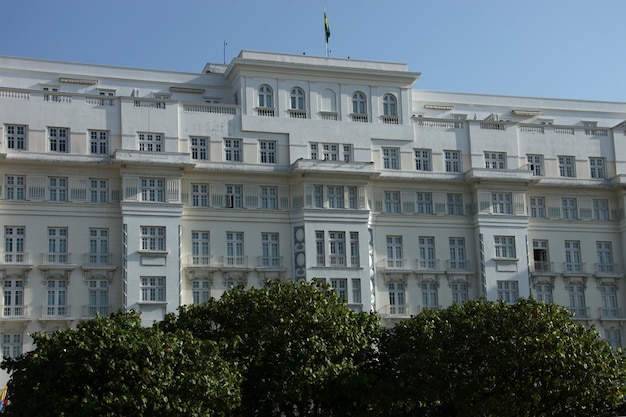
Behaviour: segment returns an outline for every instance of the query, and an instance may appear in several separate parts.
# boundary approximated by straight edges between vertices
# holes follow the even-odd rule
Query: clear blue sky
[[[411,71],[423,73],[415,88],[431,90],[626,102],[626,0],[430,0],[64,0],[3,0],[0,30],[0,55],[191,72],[200,72],[206,62],[223,63],[225,42],[227,63],[243,49],[324,56],[323,10],[325,5],[331,31],[329,46],[333,57],[400,62],[407,63]]]

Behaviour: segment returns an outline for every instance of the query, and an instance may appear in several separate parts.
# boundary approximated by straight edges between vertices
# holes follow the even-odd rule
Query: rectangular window
[[[447,150],[449,151],[444,151],[444,155],[445,169],[446,172],[452,172],[457,173],[461,172],[460,161],[460,151],[453,151]]]
[[[196,160],[208,160],[209,149],[208,138],[194,137],[190,137],[190,143],[191,159]]]
[[[89,228],[89,264],[94,265],[110,265],[111,261],[109,251],[109,229],[93,228]]]
[[[513,304],[519,299],[518,284],[516,281],[498,281],[497,283],[498,299],[502,300],[505,303],[509,304]]]
[[[89,130],[90,146],[90,153],[93,154],[107,155],[109,150],[109,132],[105,130]]]
[[[432,193],[423,193],[417,192],[417,200],[416,202],[417,214],[428,215],[432,214]]]
[[[209,238],[209,231],[192,231],[191,234],[192,242],[191,240],[192,248],[192,257],[191,261],[192,265],[206,266],[210,265]]]
[[[358,304],[362,303],[361,292],[361,283],[360,279],[356,278],[355,278],[351,280],[352,286],[352,303],[357,304]]]
[[[468,300],[469,297],[468,292],[468,284],[464,283],[452,283],[451,288],[453,303],[461,304]]]
[[[569,307],[570,313],[577,317],[583,318],[587,317],[587,313],[585,297],[585,290],[584,285],[567,285],[566,287],[569,297]]]
[[[49,177],[49,201],[67,202],[67,199],[68,190],[67,185],[67,178],[53,177]]]
[[[46,317],[66,317],[67,313],[67,281],[63,280],[47,280],[47,291]]]
[[[313,201],[314,207],[319,208],[324,208],[323,188],[325,188],[321,185],[314,185],[313,188]]]
[[[596,241],[597,259],[597,273],[614,273],[615,269],[613,261],[612,250],[612,243],[607,241]]]
[[[341,147],[343,147],[343,151],[342,160],[345,162],[349,162],[353,160],[352,153],[352,146],[348,144],[345,144]]]
[[[600,292],[602,304],[601,313],[602,318],[618,318],[619,314],[618,309],[617,294],[616,287],[611,285],[603,285],[598,287]]]
[[[399,152],[399,148],[385,147],[382,148],[383,162],[383,169],[391,169],[396,170],[400,169]]]
[[[226,232],[226,246],[227,252],[226,261],[226,265],[231,266],[245,266],[244,249],[244,236],[243,232]]]
[[[24,302],[24,280],[4,280],[2,286],[3,284],[3,318],[16,318],[25,317]]]
[[[153,133],[139,133],[138,135],[139,151],[148,152],[163,152],[163,137],[161,134]]]
[[[110,313],[108,287],[108,280],[90,280],[88,283],[88,295],[89,299],[88,310],[88,317],[93,317],[97,314],[102,317],[107,317]]]
[[[69,262],[68,245],[68,232],[67,228],[60,228],[52,227],[48,229],[48,251],[45,256],[46,260],[43,263],[52,264],[66,264]]]
[[[435,246],[434,237],[418,237],[419,255],[419,269],[424,270],[436,270]]]
[[[409,314],[408,307],[405,303],[405,286],[403,283],[393,282],[388,283],[389,299],[389,315],[404,315]]]
[[[278,191],[276,187],[261,187],[261,209],[278,209]]]
[[[3,357],[8,357],[16,359],[22,354],[22,334],[2,334],[2,351]]]
[[[277,160],[276,153],[276,141],[259,141],[260,157],[260,162],[264,164],[276,164]]]
[[[331,279],[330,281],[331,285],[338,297],[346,301],[347,303],[348,299],[347,280],[348,279]]]
[[[5,198],[8,200],[25,200],[25,176],[19,176],[7,175],[5,178]]]
[[[346,266],[345,237],[345,232],[335,231],[329,231],[329,246],[330,250],[329,254],[330,266]]]
[[[494,236],[495,254],[496,258],[507,258],[512,259],[516,258],[516,254],[515,239],[513,236]]]
[[[605,158],[595,157],[589,158],[590,174],[591,178],[600,179],[605,179],[606,177]]]
[[[140,241],[141,239],[141,251],[151,251],[162,252],[166,251],[166,228],[159,226],[141,226],[140,230],[141,232]]]
[[[242,141],[238,139],[224,139],[225,160],[231,162],[242,162]]]
[[[402,236],[386,236],[387,251],[387,255],[386,264],[387,268],[392,268],[396,269],[404,267],[403,248]]]
[[[605,330],[605,339],[614,350],[620,349],[622,347],[621,338],[621,334],[620,330]]]
[[[334,144],[324,143],[325,144],[321,144],[322,150],[322,157],[321,159],[329,161],[335,161],[339,160],[339,146],[338,144]]]
[[[357,191],[357,187],[353,186],[349,186],[348,188],[347,186],[348,192],[348,205],[350,209],[358,209]]]
[[[552,270],[552,267],[549,260],[549,255],[548,240],[533,240],[532,244],[533,246],[534,271],[541,272],[548,272]]]
[[[506,154],[501,152],[485,152],[484,155],[485,164],[485,168],[492,169],[500,169],[498,170],[506,169]]]
[[[67,153],[69,148],[68,137],[68,128],[55,128],[48,128],[49,150],[52,152],[56,152]]]
[[[436,283],[428,282],[424,282],[421,284],[422,298],[422,308],[427,309],[439,309],[438,300],[438,289]]]
[[[209,207],[208,200],[209,202],[208,194],[208,190],[209,188],[208,184],[191,184],[192,207]]]
[[[400,213],[400,192],[384,192],[384,201],[385,213],[393,213],[395,214]]]
[[[314,160],[319,160],[338,161],[349,162],[353,160],[352,153],[352,147],[350,144],[328,143],[310,143],[310,157]]]
[[[210,282],[206,280],[196,280],[192,282],[192,300],[193,304],[202,304],[208,302],[210,298]]]
[[[315,232],[316,257],[316,266],[325,266],[325,235],[324,231],[319,231],[319,230]]]
[[[454,194],[450,193],[446,195],[447,201],[447,215],[463,215],[463,198],[462,194]]]
[[[534,177],[535,176],[543,176],[544,169],[543,168],[543,156],[541,155],[527,155],[528,169],[533,172]]]
[[[595,200],[594,198],[593,203],[593,219],[597,221],[605,221],[609,220],[609,207],[608,200]]]
[[[535,295],[537,302],[553,303],[553,294],[552,296],[553,290],[552,285],[543,284],[535,285]]]
[[[449,266],[450,270],[457,271],[464,271],[468,269],[467,265],[465,249],[465,242],[464,238],[458,238],[450,237],[449,240],[449,247],[450,255]]]
[[[545,218],[545,199],[542,197],[530,197],[530,218]]]
[[[152,302],[166,302],[166,282],[165,277],[141,277],[141,301],[149,303]]]
[[[565,251],[565,256],[566,260],[565,267],[566,272],[582,272],[583,268],[580,247],[580,241],[564,241]]]
[[[226,204],[228,208],[243,208],[243,185],[226,185],[225,190]]]
[[[558,156],[559,175],[562,177],[575,177],[575,158],[572,156]]]
[[[562,207],[562,219],[569,220],[575,220],[577,217],[577,208],[576,199],[563,198],[561,199]]]
[[[140,182],[141,186],[141,200],[145,202],[165,202],[165,179],[149,178],[141,178]]]
[[[415,149],[415,166],[417,171],[432,171],[431,160],[431,151],[428,149]]]
[[[104,179],[90,179],[90,201],[93,203],[108,203],[108,180]]]
[[[318,144],[316,143],[311,143],[310,146],[310,155],[312,160],[316,160],[320,159],[319,157]]]
[[[281,267],[281,262],[279,252],[279,233],[262,233],[262,260],[261,264],[265,267]]]
[[[327,189],[328,200],[328,204],[329,208],[344,208],[344,187],[340,186],[328,186]]]
[[[24,263],[27,261],[24,249],[25,239],[25,227],[21,226],[5,226],[4,230],[5,234],[4,261],[6,263]]]
[[[359,236],[358,232],[350,232],[350,264],[352,267],[356,267],[360,266],[359,245]]]
[[[512,214],[512,198],[510,193],[491,193],[492,210],[492,214]]]
[[[27,126],[21,125],[5,125],[5,141],[7,149],[24,150],[26,149],[26,138]]]

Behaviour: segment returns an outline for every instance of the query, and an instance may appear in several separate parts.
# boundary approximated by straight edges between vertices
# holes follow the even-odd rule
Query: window
[[[140,228],[141,234],[140,238],[141,242],[141,251],[151,251],[162,252],[166,251],[166,228],[159,226],[160,227],[152,226],[143,226]]]
[[[530,197],[530,217],[535,218],[545,218],[545,199],[542,197]]]
[[[258,108],[273,108],[273,93],[271,88],[267,85],[263,85],[259,87],[258,94]]]
[[[333,231],[329,231],[330,259],[330,266],[346,266],[345,239],[345,232]]]
[[[584,318],[587,317],[586,305],[585,298],[585,289],[584,285],[578,284],[574,285],[567,285],[566,287],[569,297],[569,307],[570,313],[576,317],[580,317]]]
[[[548,240],[533,240],[533,251],[534,267],[534,271],[539,272],[548,272],[552,271],[552,267],[549,259],[549,255]]]
[[[49,150],[55,152],[68,153],[68,129],[64,128],[48,128]]]
[[[419,255],[419,269],[426,270],[432,270],[436,269],[435,246],[434,237],[418,237]]]
[[[142,201],[147,202],[165,202],[165,179],[145,178],[140,179],[141,189],[141,197]]]
[[[313,199],[314,207],[319,208],[323,208],[323,186],[321,185],[314,185],[313,194]]]
[[[527,155],[527,159],[528,165],[529,170],[532,171],[534,176],[543,176],[543,156],[541,155]]]
[[[558,156],[559,174],[562,177],[575,177],[575,161],[574,157],[570,156]]]
[[[357,199],[357,187],[353,186],[349,186],[348,188],[347,186],[348,192],[348,205],[350,209],[356,209],[358,208]]]
[[[492,214],[512,214],[511,194],[507,193],[491,193],[492,207]]]
[[[395,96],[391,94],[385,94],[383,97],[383,115],[388,116],[397,116],[397,101]]]
[[[338,297],[346,301],[347,303],[348,299],[347,284],[347,279],[331,279],[330,281],[331,285]]]
[[[562,219],[569,220],[573,220],[577,218],[577,210],[576,199],[563,198],[561,199],[562,207]]]
[[[225,188],[226,206],[230,208],[243,208],[243,186],[239,185],[226,185]]]
[[[24,280],[3,280],[3,318],[17,318],[25,316],[24,303]]]
[[[605,241],[596,241],[597,259],[597,273],[611,273],[615,272],[614,267],[612,252],[612,243]]]
[[[453,172],[457,173],[461,172],[460,161],[460,151],[444,151],[445,171],[448,172]]]
[[[553,290],[552,285],[543,284],[535,285],[535,295],[537,302],[553,303],[553,296],[552,294]]]
[[[386,236],[387,252],[387,268],[404,268],[403,247],[402,236]]]
[[[67,201],[67,178],[50,177],[49,180],[49,201],[56,201],[63,202]]]
[[[606,179],[605,158],[594,157],[596,158],[589,158],[590,174],[591,178],[600,179]]]
[[[599,221],[605,221],[609,220],[609,207],[608,200],[593,200],[593,219]]]
[[[605,339],[614,350],[620,349],[622,347],[621,340],[621,335],[620,330],[605,330]]]
[[[367,103],[365,94],[361,92],[355,92],[352,97],[352,113],[357,114],[367,114]]]
[[[191,184],[192,204],[193,207],[209,207],[208,200],[208,188],[209,188],[208,184]]]
[[[60,102],[60,98],[58,94],[44,94],[44,101]],[[55,92],[59,92],[59,88],[57,87],[49,86],[45,86],[44,88],[43,86],[43,91]]]
[[[93,203],[108,203],[108,180],[104,179],[90,179],[90,201]]]
[[[497,283],[498,299],[502,300],[504,303],[511,304],[515,303],[519,297],[518,288],[518,283],[515,281],[498,281]]]
[[[197,280],[192,282],[192,304],[200,304],[208,302],[210,299],[210,282],[206,280]]]
[[[432,214],[432,193],[417,193],[417,214]]]
[[[166,302],[166,282],[165,277],[141,277],[141,302]]]
[[[27,262],[26,255],[24,251],[25,235],[25,227],[21,226],[5,226],[4,230],[5,234],[4,263],[23,263]]]
[[[422,298],[422,307],[425,309],[438,309],[438,291],[437,284],[432,282],[424,282],[421,284]]]
[[[163,138],[161,134],[151,133],[139,133],[138,136],[139,147],[139,151],[148,152],[159,152],[163,151]]]
[[[616,318],[619,316],[618,311],[617,296],[616,291],[616,287],[611,285],[603,285],[599,287],[599,289],[601,295],[602,307],[601,314],[602,318]]]
[[[92,265],[109,265],[111,262],[109,252],[109,233],[108,229],[92,228],[89,231],[89,263]]]
[[[590,128],[596,128],[597,126],[597,121],[582,121],[582,125],[585,127]],[[595,135],[597,131],[594,129],[585,129],[585,135]]]
[[[494,236],[495,254],[496,258],[508,258],[512,259],[516,258],[515,240],[513,236]]]
[[[261,187],[261,209],[278,209],[278,191],[276,187]]]
[[[104,155],[108,154],[109,144],[109,135],[108,131],[102,130],[89,130],[90,144],[90,154],[99,154]]]
[[[327,191],[329,208],[344,208],[344,187],[340,186],[328,186]]]
[[[261,237],[262,243],[262,266],[267,267],[281,267],[281,262],[279,252],[279,233],[262,233]]]
[[[396,170],[400,169],[399,158],[399,148],[384,147],[382,148],[383,158],[383,169],[391,169]]]
[[[359,245],[359,236],[358,232],[350,232],[350,263],[352,267],[356,267],[360,266]]]
[[[68,257],[68,232],[67,228],[60,228],[52,227],[48,229],[48,251],[46,255],[48,265],[49,264],[67,264],[69,260]]]
[[[244,237],[243,232],[226,232],[226,247],[227,251],[226,264],[229,266],[241,266],[245,265],[244,252]]]
[[[3,357],[10,357],[16,360],[22,353],[22,334],[2,334],[2,351]]]
[[[318,151],[319,151],[318,144],[316,143],[311,143],[310,146],[310,151],[311,159],[314,160],[320,159]]]
[[[453,237],[449,239],[449,247],[450,255],[449,266],[450,270],[457,271],[463,271],[467,270],[467,266],[465,250],[465,242],[464,238],[457,238]]]
[[[209,239],[209,231],[192,231],[191,234],[192,256],[191,261],[192,265],[197,265],[206,266],[210,264]]]
[[[6,191],[5,198],[8,200],[25,200],[25,176],[17,176],[9,175],[5,177],[5,187]]]
[[[260,162],[266,164],[276,164],[277,160],[276,155],[276,141],[259,141],[260,155]]]
[[[352,284],[352,302],[356,304],[358,304],[362,303],[361,292],[361,283],[360,279],[356,278],[351,280]]]
[[[27,126],[21,125],[5,125],[6,133],[6,146],[8,149],[25,150],[26,148],[26,138]]]
[[[311,159],[316,160],[322,160],[339,161],[348,162],[352,161],[352,147],[350,144],[328,143],[310,143],[310,151]]]
[[[447,215],[463,215],[463,199],[462,194],[452,194],[450,193],[446,195],[447,201]]]
[[[319,231],[315,231],[316,258],[316,266],[325,266],[325,239],[324,235],[325,235],[324,231]]]
[[[46,317],[65,317],[67,313],[67,281],[63,280],[47,280],[47,294]]]
[[[106,318],[110,313],[108,287],[108,280],[90,280],[88,283],[88,295],[89,299],[88,312],[87,311],[88,317],[92,317],[97,314]]]
[[[432,171],[431,164],[431,151],[427,149],[414,149],[415,157],[415,166],[417,171]]]
[[[352,153],[352,146],[350,145],[344,144],[343,147],[343,156],[342,160],[345,162],[349,162],[353,160]]]
[[[452,283],[451,288],[453,303],[461,304],[468,300],[469,297],[468,292],[468,284],[464,283]]]
[[[298,110],[302,111],[306,108],[304,104],[305,96],[304,91],[300,88],[296,87],[291,90],[290,95],[290,110]]]
[[[400,213],[400,192],[384,192],[384,197],[385,213]]]
[[[100,90],[98,95],[100,96],[113,97],[115,96],[115,90]],[[113,104],[113,100],[111,99],[107,99],[101,98],[98,102],[100,106],[104,106],[107,105],[112,106]]]
[[[195,137],[190,137],[190,143],[191,159],[196,160],[207,160],[209,155],[208,140],[207,138]]]
[[[391,282],[388,284],[389,298],[389,315],[403,315],[408,314],[407,307],[405,304],[405,285],[402,283],[397,283]]]
[[[225,160],[231,162],[242,162],[241,140],[237,139],[224,139]]]
[[[579,241],[565,241],[564,245],[565,247],[565,256],[566,260],[565,267],[566,272],[582,272],[581,254]]]
[[[489,169],[506,169],[506,154],[499,152],[484,152],[485,163],[485,167]]]

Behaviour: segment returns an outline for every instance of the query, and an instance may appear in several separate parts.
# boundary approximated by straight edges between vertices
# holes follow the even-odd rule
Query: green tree
[[[386,405],[400,415],[431,416],[494,416],[537,417],[560,416],[598,416],[611,415],[616,406],[623,401],[626,363],[622,352],[615,353],[606,342],[601,340],[595,329],[587,329],[571,320],[569,312],[564,307],[523,299],[512,305],[501,303],[474,301],[439,311],[430,310],[399,324],[381,338],[380,352],[381,390],[388,401]]]
[[[239,396],[238,387],[239,375],[221,356],[218,345],[209,341],[200,341],[186,331],[164,332],[157,327],[146,328],[141,326],[139,312],[124,313],[118,312],[107,318],[99,318],[79,323],[77,328],[56,332],[51,335],[34,334],[36,349],[16,359],[5,358],[1,366],[10,372],[9,390],[11,403],[6,409],[7,416],[55,416],[141,416],[221,416],[237,406]]]
[[[381,330],[378,317],[371,313],[353,313],[331,288],[311,283],[276,282],[272,281],[265,288],[255,289],[236,288],[224,294],[220,300],[214,300],[202,305],[194,305],[181,308],[177,317],[170,315],[162,325],[167,329],[186,329],[199,338],[229,344],[229,351],[225,355],[234,363],[241,364],[243,371],[241,416],[286,416],[333,415],[350,416],[366,409],[369,401],[366,381],[360,380],[361,369],[370,357],[374,340]]]

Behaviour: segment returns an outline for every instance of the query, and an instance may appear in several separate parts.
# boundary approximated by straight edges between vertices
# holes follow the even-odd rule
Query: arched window
[[[258,90],[258,107],[263,108],[273,108],[273,93],[271,88],[267,85],[261,85]]]
[[[385,94],[383,98],[383,115],[388,116],[397,116],[397,101],[395,96],[391,94]]]
[[[293,110],[303,110],[305,109],[304,104],[304,97],[305,99],[304,91],[300,88],[296,87],[291,90],[290,97],[290,109]]]
[[[366,114],[367,112],[366,97],[364,93],[360,92],[357,92],[353,94],[352,98],[352,102],[353,106],[352,113],[357,114]]]

